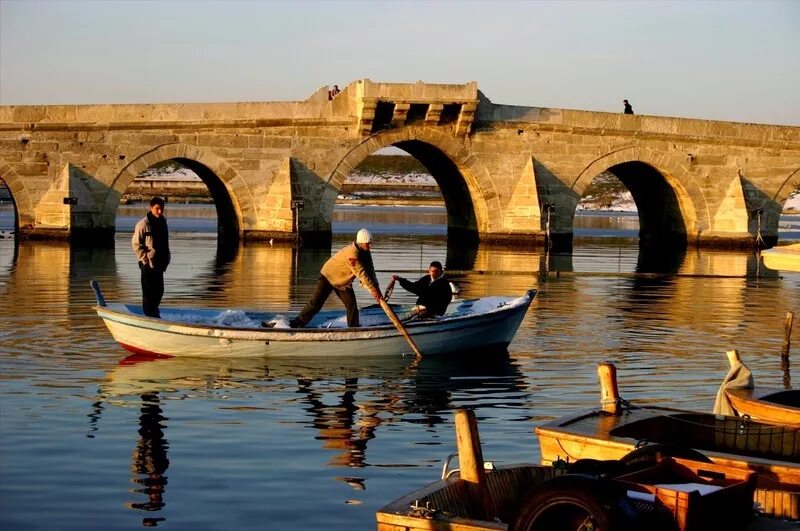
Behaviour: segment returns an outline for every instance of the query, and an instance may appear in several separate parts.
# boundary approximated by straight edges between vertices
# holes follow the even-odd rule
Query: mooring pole
[[[615,366],[609,362],[604,362],[599,365],[597,371],[601,386],[601,406],[603,411],[615,415],[621,415],[620,398],[618,390]]]
[[[787,312],[786,314],[784,326],[784,338],[781,350],[781,369],[784,374],[783,380],[785,389],[791,389],[789,352],[790,353],[791,334],[793,325],[794,313],[792,312]]]
[[[481,447],[475,414],[473,410],[455,410],[455,423],[460,472],[460,478],[467,483],[470,501],[482,512],[482,519],[489,520],[494,517],[490,494],[488,488]]]

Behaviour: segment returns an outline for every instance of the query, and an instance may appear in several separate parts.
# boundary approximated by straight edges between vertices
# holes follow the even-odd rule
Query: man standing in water
[[[161,197],[153,197],[150,202],[149,210],[145,217],[138,221],[135,227],[132,238],[132,247],[138,258],[138,264],[141,271],[142,301],[143,312],[145,316],[160,318],[159,306],[164,292],[164,279],[163,275],[170,263],[171,255],[169,247],[167,222],[164,216],[165,202]]]
[[[371,233],[366,229],[362,229],[357,232],[356,241],[342,248],[323,265],[314,294],[311,299],[297,316],[289,322],[292,328],[303,328],[320,310],[331,293],[335,292],[339,299],[344,303],[346,310],[348,327],[359,327],[359,312],[355,295],[352,284],[356,277],[376,301],[380,301],[382,297],[379,288],[370,251],[372,239]],[[271,323],[263,323],[267,326],[275,326]]]

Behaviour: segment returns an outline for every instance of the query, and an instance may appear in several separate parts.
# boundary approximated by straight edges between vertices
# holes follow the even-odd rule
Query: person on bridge
[[[340,92],[338,85],[334,84],[333,89],[329,90],[329,100],[333,100]]]
[[[624,101],[623,99],[624,109],[624,114],[629,114],[633,115],[634,113],[632,107],[629,103],[627,99],[625,99]]]
[[[421,277],[415,283],[397,275],[393,275],[392,279],[399,282],[404,289],[418,296],[417,303],[417,317],[426,318],[443,315],[452,299],[452,292],[449,280],[443,272],[442,264],[438,261],[432,261],[429,266],[427,275]]]
[[[372,234],[366,229],[362,228],[357,234],[356,241],[342,248],[323,265],[314,294],[311,299],[296,317],[289,322],[292,328],[304,327],[320,310],[331,293],[335,292],[338,298],[345,304],[348,327],[359,327],[359,313],[355,293],[352,286],[353,281],[357,278],[365,289],[370,292],[371,296],[378,302],[382,299],[374,268],[371,252]],[[266,327],[271,323],[264,323]]]
[[[153,197],[150,202],[148,213],[135,226],[132,238],[132,247],[138,259],[138,264],[141,271],[142,301],[143,312],[145,316],[160,318],[159,306],[164,292],[164,274],[171,260],[171,254],[169,246],[168,227],[164,216],[165,202],[161,197]]]

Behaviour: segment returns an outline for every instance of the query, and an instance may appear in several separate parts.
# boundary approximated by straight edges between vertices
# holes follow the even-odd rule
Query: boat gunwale
[[[600,434],[593,432],[588,434],[586,430],[579,430],[569,425],[590,417],[597,417],[601,415],[615,416],[600,409],[592,408],[550,421],[534,428],[534,432],[541,438],[542,433],[547,437],[557,440],[565,437],[571,440],[584,440],[590,436],[596,443],[600,443],[604,446],[619,448],[627,448],[631,445],[624,441],[632,441],[635,448],[637,440],[633,437],[610,434],[612,430],[634,422],[644,421],[651,417],[637,418],[628,422],[621,422],[611,430]],[[769,467],[774,470],[780,470],[788,472],[792,475],[800,475],[800,463],[792,461],[754,456],[747,456],[745,460],[738,454],[713,449],[697,448],[715,460],[741,461]],[[619,418],[634,412],[651,413],[655,416],[669,416],[673,414],[704,414],[699,412],[662,407],[651,407],[631,406]],[[753,420],[753,424],[762,424],[766,427],[778,429],[799,429],[792,426],[777,426]],[[736,417],[729,417],[707,413],[712,416],[742,420]],[[655,444],[662,441],[649,441]]]
[[[780,422],[781,425],[800,429],[800,407],[774,402],[769,399],[773,396],[793,391],[800,393],[800,391],[769,387],[759,387],[753,388],[725,389],[725,392],[733,407],[741,416],[747,415],[757,422],[772,423]]]

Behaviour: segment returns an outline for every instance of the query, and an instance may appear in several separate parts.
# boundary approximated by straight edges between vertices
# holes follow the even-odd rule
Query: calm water
[[[517,295],[533,286],[540,291],[507,355],[481,360],[425,360],[414,369],[409,358],[248,360],[129,360],[93,312],[89,279],[98,279],[109,300],[140,300],[138,272],[129,243],[129,232],[140,208],[120,217],[116,250],[71,249],[60,244],[0,242],[0,528],[110,530],[152,526],[180,530],[289,529],[374,529],[374,512],[384,504],[439,477],[442,460],[456,448],[452,414],[456,408],[476,408],[485,458],[499,462],[537,462],[539,453],[534,426],[577,409],[599,405],[596,364],[607,359],[617,363],[623,397],[710,411],[718,385],[727,371],[725,349],[738,348],[762,385],[783,385],[779,359],[786,311],[800,312],[800,274],[770,272],[750,253],[695,251],[673,258],[638,256],[635,216],[587,216],[594,229],[581,233],[574,254],[546,261],[539,250],[463,249],[445,239],[444,228],[431,210],[344,209],[336,222],[336,249],[363,223],[377,232],[374,259],[383,286],[393,272],[416,277],[432,259],[443,260],[466,298],[495,294]],[[177,216],[181,209],[169,206],[174,261],[166,276],[166,305],[280,309],[301,306],[309,296],[327,252],[268,245],[245,246],[232,253],[218,253],[213,220]],[[787,219],[782,238],[797,232],[800,221]],[[398,287],[392,300],[413,300]],[[800,339],[797,324],[793,336],[795,359]],[[585,239],[599,233],[610,238]]]

